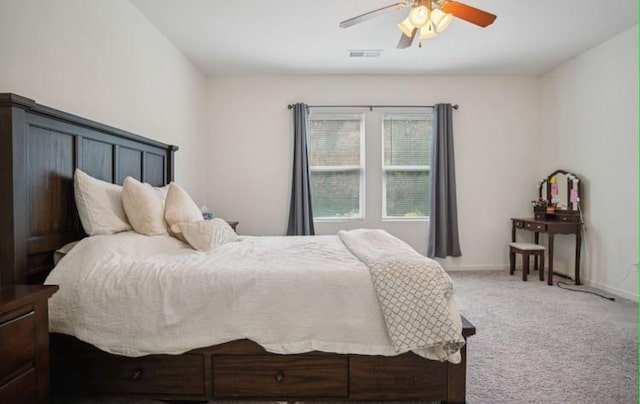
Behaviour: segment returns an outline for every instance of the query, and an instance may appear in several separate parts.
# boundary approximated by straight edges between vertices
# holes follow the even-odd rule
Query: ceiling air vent
[[[368,50],[350,50],[348,51],[349,57],[356,58],[373,58],[381,56],[382,50],[376,49],[370,49]]]

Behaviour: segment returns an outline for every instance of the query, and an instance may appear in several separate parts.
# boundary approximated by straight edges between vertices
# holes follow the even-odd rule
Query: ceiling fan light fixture
[[[408,16],[402,23],[398,24],[397,25],[400,30],[405,35],[410,38],[411,38],[413,34],[413,30],[417,28],[410,22],[410,20]]]
[[[435,37],[437,34],[434,24],[430,21],[427,24],[420,29],[419,36],[420,39],[429,39]]]
[[[411,23],[414,27],[421,28],[425,26],[429,20],[430,14],[429,9],[425,6],[421,5],[413,8],[409,14],[408,18]]]
[[[370,11],[340,22],[339,27],[346,28],[384,14],[406,8],[410,10],[406,19],[397,25],[402,33],[396,47],[400,49],[409,48],[413,43],[415,38],[426,39],[434,37],[445,30],[450,24],[454,17],[483,28],[489,26],[496,20],[497,16],[485,11],[468,5],[457,0],[396,0],[397,3],[376,9]],[[422,42],[418,41],[420,47]]]
[[[449,13],[446,13],[441,10],[436,8],[431,11],[430,15],[430,19],[434,26],[436,32],[441,33],[449,26],[453,19],[453,15]]]

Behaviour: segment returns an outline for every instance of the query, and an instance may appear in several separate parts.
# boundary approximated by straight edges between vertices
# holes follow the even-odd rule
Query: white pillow
[[[165,203],[167,197],[169,186],[169,184],[166,185],[162,187],[153,187],[154,189],[162,199],[163,203]]]
[[[85,232],[89,235],[112,234],[132,229],[131,228],[124,210],[121,196],[122,194],[122,186],[117,185],[94,178],[80,170],[76,169],[74,175],[74,191],[76,204],[80,219]]]
[[[223,244],[239,240],[239,238],[227,222],[219,218],[194,222],[181,223],[172,226],[172,231],[179,230],[183,235],[187,241],[194,249],[202,251],[209,251]]]
[[[157,190],[147,183],[142,183],[131,177],[127,177],[124,181],[122,195],[122,202],[128,219],[131,225],[136,232],[146,235],[167,235],[167,225],[164,216],[164,204]]]
[[[184,222],[193,222],[203,220],[203,216],[199,208],[186,191],[181,186],[174,182],[170,182],[165,202],[165,211],[164,215],[166,221],[169,226]]]
[[[186,191],[175,182],[171,182],[168,187],[168,190],[165,201],[165,211],[164,216],[169,228],[169,234],[182,241],[187,242],[179,228],[173,226],[180,223],[201,221],[204,220],[201,211]]]

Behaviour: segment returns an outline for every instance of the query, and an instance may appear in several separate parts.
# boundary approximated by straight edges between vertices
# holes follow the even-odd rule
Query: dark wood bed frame
[[[412,353],[391,357],[337,354],[317,352],[291,355],[270,354],[252,341],[243,340],[197,349],[181,355],[151,355],[139,358],[131,358],[108,354],[71,336],[51,333],[52,388],[74,391],[137,396],[169,400],[243,399],[262,400],[429,400],[453,403],[465,403],[466,381],[466,345],[462,350],[462,362],[456,365],[423,359]],[[41,283],[53,266],[53,251],[66,243],[85,237],[76,210],[73,194],[73,170],[79,168],[96,178],[120,184],[127,175],[160,187],[174,178],[174,153],[178,148],[41,105],[28,98],[6,93],[0,95],[0,150],[5,150],[0,165],[0,285]],[[475,328],[463,318],[463,334],[465,338],[475,334]]]

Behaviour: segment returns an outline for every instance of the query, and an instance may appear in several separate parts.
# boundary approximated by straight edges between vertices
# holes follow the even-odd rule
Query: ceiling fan
[[[405,1],[389,5],[340,22],[339,27],[346,28],[371,19],[387,13],[410,7],[411,9],[406,19],[397,26],[403,32],[396,48],[402,49],[410,47],[416,36],[420,39],[428,39],[445,30],[455,16],[456,17],[481,27],[485,27],[493,23],[497,16],[457,1],[449,0],[405,0]]]

